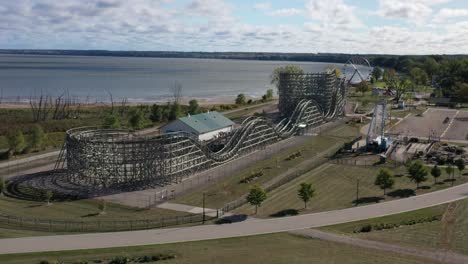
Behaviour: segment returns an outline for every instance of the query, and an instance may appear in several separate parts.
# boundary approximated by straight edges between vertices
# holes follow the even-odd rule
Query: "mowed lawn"
[[[20,264],[37,263],[41,260],[56,261],[67,263],[82,263],[100,260],[106,262],[116,256],[138,257],[162,254],[171,254],[176,255],[174,259],[162,261],[161,263],[176,263],[180,264],[189,263],[220,263],[233,264],[242,263],[246,264],[253,263],[261,263],[276,264],[289,263],[300,264],[304,263],[325,264],[332,263],[365,264],[377,263],[382,264],[391,264],[395,263],[408,264],[427,264],[438,263],[418,258],[375,250],[365,249],[337,243],[306,238],[286,233],[273,234],[244,237],[171,244],[118,248],[41,253],[6,255],[0,255],[0,263],[7,264]]]
[[[303,144],[293,148],[288,149],[280,153],[273,155],[267,160],[261,161],[250,167],[240,171],[236,174],[193,192],[176,199],[175,202],[185,204],[197,206],[202,206],[203,196],[203,192],[207,193],[206,203],[206,207],[219,208],[225,204],[238,198],[247,193],[254,184],[261,185],[293,168],[298,169],[298,165],[307,160],[316,160],[318,153],[329,150],[329,156],[333,153],[345,143],[359,134],[358,128],[348,125],[344,125],[333,129],[323,135],[312,137]],[[261,171],[265,174],[248,183],[239,182],[252,174]],[[301,156],[290,160],[286,160],[290,155],[298,152],[301,151]],[[310,164],[303,164],[305,167]]]
[[[339,209],[355,206],[356,195],[357,191],[357,182],[359,179],[359,204],[362,205],[384,201],[383,191],[378,187],[374,185],[375,177],[382,166],[376,166],[368,167],[341,165],[327,163],[315,169],[267,194],[267,198],[258,210],[257,217],[266,217],[271,216],[282,211],[291,209],[300,211],[298,213],[306,213]],[[395,199],[413,195],[425,193],[450,187],[450,183],[442,182],[449,177],[444,173],[438,180],[441,184],[434,185],[433,178],[428,175],[428,181],[421,184],[421,188],[415,191],[416,185],[406,175],[406,168],[402,166],[394,168],[387,167],[397,175],[394,179],[395,183],[393,190],[387,190],[388,195],[385,200]],[[308,204],[308,208],[304,210],[304,203],[299,199],[297,193],[301,182],[312,183],[315,190],[315,195]],[[254,207],[250,205],[245,205],[236,211],[240,213],[251,214],[254,212]],[[468,177],[457,178],[456,184],[468,182]]]
[[[406,245],[424,248],[435,248],[441,250],[450,250],[464,254],[468,254],[468,198],[448,205],[447,204],[398,215],[391,216],[327,227],[322,230],[347,234],[361,238],[390,243]],[[353,231],[366,224],[383,223],[398,223],[403,220],[414,219],[418,219],[422,217],[432,216],[441,215],[443,220],[426,223],[404,226],[397,228],[378,231],[374,231],[367,233],[353,233]]]

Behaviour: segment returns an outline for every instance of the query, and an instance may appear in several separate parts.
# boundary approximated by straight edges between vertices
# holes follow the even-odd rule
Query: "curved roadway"
[[[190,241],[204,240],[252,235],[272,233],[304,229],[361,220],[409,211],[428,207],[463,199],[468,197],[468,183],[458,186],[430,193],[408,198],[359,207],[274,219],[254,219],[239,223],[220,225],[209,225],[178,228],[102,233],[19,238],[9,239],[0,239],[0,254],[69,250],[104,248],[143,245],[159,244]]]

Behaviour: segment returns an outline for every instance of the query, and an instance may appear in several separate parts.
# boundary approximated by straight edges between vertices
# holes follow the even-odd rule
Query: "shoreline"
[[[204,106],[209,106],[230,104],[234,104],[236,97],[208,97],[204,98],[190,97],[181,97],[181,105],[187,105],[190,100],[194,99],[198,101],[199,105]],[[0,101],[0,109],[30,109],[30,104],[29,100],[21,100],[17,102],[7,101]],[[150,105],[157,104],[162,105],[172,101],[172,99],[168,98],[165,101],[161,100],[128,100],[126,104],[128,106],[146,105]],[[84,103],[80,106],[85,107],[91,107],[110,106],[112,101],[100,101],[102,102],[88,103]],[[122,102],[121,100],[117,100],[113,102],[115,106],[120,106]],[[250,96],[246,96],[247,99],[258,100],[259,98],[252,97]]]

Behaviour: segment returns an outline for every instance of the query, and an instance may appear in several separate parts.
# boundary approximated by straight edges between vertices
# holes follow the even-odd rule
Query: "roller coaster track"
[[[336,99],[333,103],[331,109],[323,111],[318,103],[313,100],[301,100],[297,105],[291,115],[275,125],[265,117],[248,117],[232,132],[222,149],[215,151],[209,148],[207,144],[198,140],[195,135],[185,132],[175,132],[149,138],[136,137],[123,130],[105,130],[93,128],[83,128],[68,130],[66,144],[71,144],[64,147],[55,167],[62,168],[66,163],[72,179],[77,178],[85,179],[88,183],[110,185],[136,181],[155,181],[163,183],[180,180],[184,176],[233,159],[251,151],[292,136],[302,129],[314,127],[337,116],[342,105],[341,93],[337,90],[335,95]]]

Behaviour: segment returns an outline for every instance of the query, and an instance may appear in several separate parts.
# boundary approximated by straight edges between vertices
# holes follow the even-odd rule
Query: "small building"
[[[231,132],[234,126],[234,122],[233,122],[220,113],[215,111],[204,113],[193,115],[189,115],[185,117],[180,118],[162,127],[161,129],[163,133],[177,132],[181,131],[193,134],[193,135],[197,136],[200,141],[205,141],[210,140],[221,134]]]

